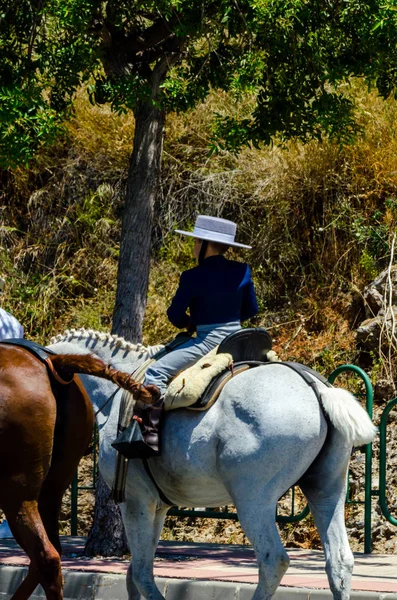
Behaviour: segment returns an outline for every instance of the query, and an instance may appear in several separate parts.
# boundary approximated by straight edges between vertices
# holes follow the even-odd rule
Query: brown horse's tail
[[[156,399],[152,395],[149,389],[140,383],[135,381],[129,374],[115,369],[104,362],[98,357],[93,354],[62,354],[58,355],[52,355],[48,357],[57,373],[64,377],[76,373],[91,375],[109,380],[124,389],[132,393],[135,399],[151,405]]]

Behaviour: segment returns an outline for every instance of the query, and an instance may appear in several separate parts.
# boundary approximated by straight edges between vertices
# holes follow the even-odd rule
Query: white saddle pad
[[[167,389],[164,401],[165,410],[170,410],[193,405],[201,396],[214,377],[229,367],[232,363],[233,359],[231,355],[226,353],[216,354],[218,348],[215,348],[192,366],[183,371],[172,380]]]

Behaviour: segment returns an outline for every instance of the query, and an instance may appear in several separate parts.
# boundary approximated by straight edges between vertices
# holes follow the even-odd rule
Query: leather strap
[[[159,495],[161,500],[166,504],[172,507],[176,506],[175,504],[171,502],[161,489],[157,483],[150,469],[148,462],[146,458],[142,459],[143,465],[147,474],[154,485]]]

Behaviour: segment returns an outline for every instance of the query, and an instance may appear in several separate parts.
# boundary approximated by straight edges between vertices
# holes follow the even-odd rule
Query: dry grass
[[[213,93],[206,102],[187,114],[169,115],[166,132],[162,187],[156,209],[154,246],[156,255],[152,270],[145,334],[147,342],[170,337],[172,332],[164,318],[165,308],[177,284],[179,271],[191,265],[189,243],[172,235],[173,227],[193,222],[197,212],[211,213],[238,220],[241,240],[253,243],[254,251],[235,255],[251,262],[262,312],[256,323],[272,326],[283,349],[314,363],[325,347],[343,353],[355,343],[347,332],[359,317],[359,296],[365,284],[387,263],[388,241],[397,223],[397,206],[384,200],[397,198],[396,101],[383,102],[358,83],[353,83],[351,93],[358,97],[365,137],[342,150],[328,143],[290,144],[285,148],[246,149],[237,157],[227,152],[209,156],[212,112],[234,113],[236,106],[224,93]],[[134,131],[134,121],[131,115],[116,116],[106,107],[91,107],[83,91],[76,100],[76,119],[69,124],[69,136],[39,155],[28,171],[20,169],[8,175],[3,186],[2,218],[7,227],[0,228],[3,268],[12,285],[5,303],[24,323],[29,335],[42,341],[61,327],[86,323],[107,327],[110,323],[117,268],[120,213]]]

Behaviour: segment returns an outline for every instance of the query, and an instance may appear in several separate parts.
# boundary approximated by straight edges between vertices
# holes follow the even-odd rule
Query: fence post
[[[391,515],[387,505],[386,492],[386,471],[387,467],[386,460],[386,430],[388,417],[390,412],[397,404],[397,398],[393,398],[387,405],[382,414],[379,428],[380,432],[379,459],[379,503],[384,516],[392,525],[397,525],[397,519]]]
[[[78,475],[76,471],[71,484],[71,536],[77,536],[78,514]]]

